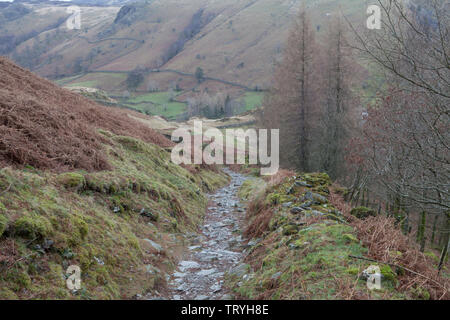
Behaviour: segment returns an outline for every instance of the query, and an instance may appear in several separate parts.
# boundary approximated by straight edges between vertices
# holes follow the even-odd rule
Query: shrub
[[[25,216],[24,216],[15,221],[14,226],[15,233],[21,236],[32,239],[37,238],[43,238],[51,234],[53,230],[50,222],[44,217],[40,216],[36,214],[30,214]]]
[[[67,172],[69,173],[64,173],[60,175],[57,177],[57,181],[65,187],[68,188],[72,188],[79,189],[83,187],[86,183],[84,176],[80,174],[71,172]]]
[[[376,212],[373,209],[361,206],[362,207],[353,208],[350,212],[350,214],[360,219],[364,219],[370,216],[376,216]]]

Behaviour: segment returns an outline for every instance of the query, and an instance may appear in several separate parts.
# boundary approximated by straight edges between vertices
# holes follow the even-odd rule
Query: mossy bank
[[[351,290],[353,297],[376,299],[405,299],[405,295],[396,289],[396,272],[386,265],[379,265],[382,275],[382,283],[381,290],[368,290],[363,272],[368,266],[376,264],[352,258],[349,256],[365,256],[367,250],[358,239],[354,228],[346,222],[340,211],[332,205],[328,199],[330,192],[331,182],[328,176],[322,173],[314,173],[286,177],[276,184],[267,183],[261,179],[248,180],[242,187],[240,194],[243,199],[249,198],[246,234],[250,240],[245,251],[246,257],[243,264],[230,271],[227,277],[227,285],[239,298],[248,299],[345,299]]]
[[[7,167],[0,170],[0,299],[102,299],[131,298],[137,294],[152,293],[165,290],[166,273],[173,269],[178,248],[182,248],[184,236],[195,231],[203,216],[207,202],[206,193],[227,183],[228,177],[219,171],[194,168],[195,174],[170,162],[170,152],[157,146],[124,136],[117,136],[105,131],[100,131],[105,139],[105,147],[112,170],[89,173],[82,171],[57,174],[28,167],[20,170]],[[71,264],[81,267],[81,290],[69,291],[66,285],[66,270]]]

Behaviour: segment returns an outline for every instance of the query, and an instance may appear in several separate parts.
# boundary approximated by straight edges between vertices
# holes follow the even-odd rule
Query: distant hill
[[[274,61],[280,56],[292,18],[300,6],[301,0],[227,0],[223,1],[203,0],[159,0],[128,3],[117,1],[78,0],[72,3],[60,4],[25,4],[31,11],[19,19],[0,23],[0,31],[12,44],[2,51],[19,63],[46,77],[60,77],[91,71],[130,71],[136,68],[159,69],[169,69],[194,74],[197,67],[202,67],[206,76],[240,84],[250,88],[264,88],[269,85]],[[310,9],[313,23],[319,34],[324,33],[326,23],[338,7],[358,25],[365,23],[365,1],[308,0],[307,5]],[[81,30],[68,30],[64,22],[68,15],[65,6],[75,3],[81,5]],[[183,77],[173,74],[166,77],[155,75],[154,80],[165,86]]]

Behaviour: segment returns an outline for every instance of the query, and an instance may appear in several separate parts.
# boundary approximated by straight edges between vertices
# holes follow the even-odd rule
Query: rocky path
[[[209,195],[210,200],[200,235],[193,239],[182,261],[179,262],[177,270],[172,276],[169,285],[172,299],[194,299],[198,300],[215,299],[227,299],[232,298],[223,287],[223,279],[225,272],[238,265],[242,259],[242,240],[240,226],[244,218],[245,212],[240,203],[237,194],[239,188],[246,179],[243,175],[224,169],[231,177],[231,183],[213,194]]]

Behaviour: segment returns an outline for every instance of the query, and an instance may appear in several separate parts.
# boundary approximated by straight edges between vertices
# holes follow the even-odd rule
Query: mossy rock
[[[50,235],[53,231],[52,225],[47,218],[34,214],[29,214],[24,216],[23,216],[15,221],[14,226],[14,230],[17,235],[32,239],[44,238]]]
[[[7,227],[8,221],[7,217],[1,214],[0,215],[0,237],[2,236]]]
[[[351,275],[358,275],[359,273],[359,268],[357,267],[351,267],[347,269],[346,272],[347,273]]]
[[[287,225],[283,227],[283,234],[286,235],[291,235],[295,234],[299,231],[299,227],[296,225]]]
[[[349,233],[345,233],[347,234],[343,234],[343,238],[348,242],[352,242],[359,243],[359,240],[353,235]]]
[[[66,188],[71,189],[80,189],[84,187],[86,183],[84,176],[78,173],[77,173],[70,172],[61,174],[57,177],[57,181]]]
[[[323,196],[328,196],[330,192],[329,188],[326,186],[321,185],[313,189],[316,192]]]
[[[376,214],[375,210],[365,207],[361,206],[359,207],[353,208],[350,213],[352,215],[360,219],[364,219],[370,216],[376,216]]]
[[[391,268],[389,265],[386,265],[384,264],[380,266],[380,271],[383,276],[383,279],[394,282],[396,281],[397,275]]]
[[[275,205],[283,203],[289,201],[290,197],[289,196],[276,193],[273,193],[269,194],[266,201],[268,204]]]
[[[315,187],[322,186],[327,186],[331,184],[331,180],[327,173],[314,173],[312,174],[305,174],[303,178],[304,178],[304,180]]]
[[[285,216],[284,215],[276,214],[271,220],[269,224],[269,230],[273,230],[272,231],[283,225],[287,223],[289,219]]]
[[[325,215],[326,218],[330,220],[336,221],[340,223],[346,223],[345,220],[338,215],[334,213],[329,213]]]

